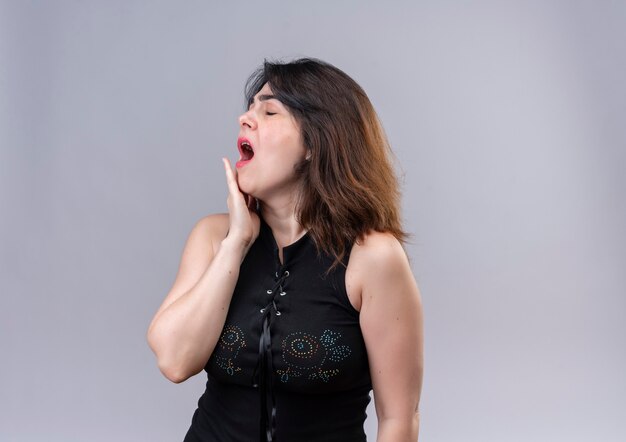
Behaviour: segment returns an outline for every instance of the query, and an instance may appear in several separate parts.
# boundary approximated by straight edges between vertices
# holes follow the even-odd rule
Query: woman
[[[365,411],[373,388],[378,421],[378,442],[417,441],[419,422],[418,406],[422,379],[422,315],[420,294],[401,243],[406,238],[400,223],[398,185],[390,159],[388,143],[375,112],[363,89],[341,70],[317,59],[301,59],[288,63],[266,63],[249,78],[245,91],[249,109],[239,118],[240,129],[238,143],[240,157],[234,173],[228,160],[223,159],[228,187],[228,214],[207,215],[194,226],[185,247],[176,281],[150,324],[147,337],[163,375],[177,384],[205,369],[208,376],[206,390],[200,399],[184,441],[364,441]]]

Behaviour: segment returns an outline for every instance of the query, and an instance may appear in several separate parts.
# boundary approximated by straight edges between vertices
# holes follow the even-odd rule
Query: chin
[[[254,191],[254,186],[250,183],[240,177],[239,176],[238,182],[238,186],[241,192],[246,194],[249,195],[253,195]]]

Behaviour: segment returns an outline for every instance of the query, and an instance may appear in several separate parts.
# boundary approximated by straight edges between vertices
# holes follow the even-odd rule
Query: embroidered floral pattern
[[[246,347],[246,344],[242,330],[238,326],[232,325],[226,325],[223,330],[215,348],[212,356],[215,364],[226,371],[231,377],[236,372],[241,371],[241,367],[236,366],[234,362],[239,354],[240,349]]]
[[[339,373],[339,369],[328,367],[328,362],[337,363],[350,356],[352,350],[346,345],[337,345],[337,341],[341,338],[341,333],[329,330],[325,330],[319,338],[309,333],[303,332],[294,332],[286,336],[282,343],[282,359],[288,366],[286,370],[277,370],[282,382],[288,382],[290,377],[306,376],[311,380],[320,380],[327,383],[331,377]]]

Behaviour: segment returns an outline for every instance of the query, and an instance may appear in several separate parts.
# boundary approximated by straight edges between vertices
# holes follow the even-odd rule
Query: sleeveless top
[[[279,261],[278,248],[270,228],[261,217],[260,233],[243,260],[222,333],[204,369],[207,373],[206,390],[200,398],[184,441],[255,442],[280,442],[364,442],[366,438],[363,427],[372,387],[366,350],[359,322],[359,314],[350,303],[345,288],[345,261],[327,274],[333,259],[323,252],[318,252],[308,232],[294,243],[283,248],[283,263]]]

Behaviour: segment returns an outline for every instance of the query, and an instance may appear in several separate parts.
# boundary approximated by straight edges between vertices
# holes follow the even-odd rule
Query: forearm
[[[401,419],[396,419],[392,418],[381,420],[378,423],[377,442],[418,442],[419,424],[419,415],[416,413],[413,418]]]
[[[148,333],[148,341],[157,358],[159,368],[167,378],[175,382],[181,382],[202,370],[211,354],[222,331],[232,296],[239,274],[239,269],[246,251],[241,244],[226,237],[221,244],[207,269],[195,286],[166,308],[155,320]]]

